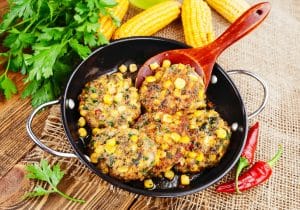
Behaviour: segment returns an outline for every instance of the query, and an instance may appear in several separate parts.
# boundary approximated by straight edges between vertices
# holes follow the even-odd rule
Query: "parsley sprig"
[[[5,71],[0,77],[0,89],[2,89],[4,90],[4,94],[6,98],[11,98],[12,94],[13,94],[17,93],[17,89],[15,85],[11,79],[7,76],[8,69],[7,67]],[[8,65],[6,66],[9,66],[10,62],[10,55],[8,58]]]
[[[47,160],[42,159],[40,163],[40,165],[36,164],[31,164],[26,166],[27,176],[28,178],[33,179],[39,180],[47,182],[50,186],[50,189],[46,189],[41,186],[36,186],[33,190],[33,191],[26,194],[25,193],[25,198],[29,198],[34,197],[47,195],[51,193],[57,193],[65,198],[75,202],[83,203],[86,201],[79,199],[78,199],[71,197],[60,191],[57,187],[57,186],[62,179],[64,175],[64,172],[62,172],[59,165],[58,164],[54,165],[52,169],[49,165]]]
[[[75,65],[85,58],[91,53],[91,49],[100,45],[107,44],[108,42],[99,30],[100,25],[98,24],[99,15],[111,15],[116,25],[120,25],[118,19],[114,17],[109,9],[113,7],[117,4],[114,0],[9,0],[9,11],[3,16],[3,20],[0,25],[0,35],[3,39],[3,46],[7,49],[0,56],[6,58],[7,62],[6,67],[6,71],[0,75],[0,91],[3,91],[8,100],[17,90],[12,80],[8,78],[7,73],[8,69],[15,72],[20,72],[27,76],[24,81],[27,85],[22,95],[23,98],[30,96],[32,99],[32,105],[35,106],[58,97],[62,88]]]

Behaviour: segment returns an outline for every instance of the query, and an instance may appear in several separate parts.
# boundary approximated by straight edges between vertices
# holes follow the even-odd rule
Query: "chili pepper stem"
[[[279,148],[276,154],[272,159],[267,162],[270,167],[273,167],[278,160],[281,156],[283,151],[282,145],[279,145]]]
[[[240,193],[238,185],[238,179],[241,172],[245,167],[249,166],[249,162],[246,158],[242,157],[239,160],[239,161],[236,172],[235,181],[236,192],[239,193]]]

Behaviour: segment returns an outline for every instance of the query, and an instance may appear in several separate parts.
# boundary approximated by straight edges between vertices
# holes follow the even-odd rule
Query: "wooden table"
[[[6,208],[20,202],[29,182],[25,176],[24,167],[20,162],[35,146],[28,136],[25,127],[26,120],[32,110],[30,99],[21,99],[20,95],[25,86],[22,81],[24,78],[20,73],[9,73],[8,76],[17,84],[18,94],[13,96],[10,100],[6,101],[0,92],[0,209]],[[112,200],[109,198],[111,197],[110,193],[104,193],[102,197],[103,202],[98,202],[97,205],[90,206],[86,204],[85,208],[92,209],[106,209],[110,208],[117,209],[130,209],[134,208],[139,209],[146,208],[145,206],[146,199],[138,202],[137,201],[134,195],[120,196],[116,199]],[[30,209],[70,209],[71,202],[57,195],[51,195],[36,199],[30,200],[28,205],[23,208]],[[49,112],[48,111],[44,111],[37,116],[32,124],[37,135],[40,135],[43,129],[45,120]],[[59,186],[60,189],[68,189],[68,194],[73,194],[76,192],[76,188],[70,178],[66,177],[62,181]],[[3,8],[7,7],[7,4],[5,0],[0,0],[0,11],[3,12]],[[3,66],[0,66],[0,75],[4,70]]]

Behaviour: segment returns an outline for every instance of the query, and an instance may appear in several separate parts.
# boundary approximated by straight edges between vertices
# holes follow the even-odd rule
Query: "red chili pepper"
[[[236,182],[236,187],[237,185],[236,191],[239,192],[238,183],[238,178],[241,172],[244,168],[249,166],[253,163],[254,159],[254,154],[256,150],[258,140],[259,128],[259,123],[257,122],[249,129],[247,138],[246,143],[243,150],[237,167],[235,180]]]
[[[255,164],[239,177],[238,182],[238,188],[242,191],[244,191],[254,187],[266,181],[271,176],[272,172],[272,168],[276,162],[280,157],[282,153],[282,147],[280,146],[278,151],[276,155],[269,161],[268,162],[260,161],[256,162]],[[231,181],[220,185],[216,188],[217,193],[218,192],[223,192],[232,193],[236,192],[236,185],[234,180]]]

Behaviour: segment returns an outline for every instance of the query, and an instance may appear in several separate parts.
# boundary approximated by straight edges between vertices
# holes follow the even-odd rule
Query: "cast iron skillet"
[[[237,88],[226,72],[217,64],[214,65],[212,80],[207,90],[208,99],[216,105],[216,109],[232,128],[232,133],[230,145],[228,150],[217,166],[207,169],[199,174],[194,176],[189,186],[183,187],[174,187],[174,184],[177,180],[170,182],[162,178],[154,180],[157,185],[155,189],[151,190],[144,189],[142,182],[124,182],[104,174],[91,163],[90,164],[85,145],[79,137],[77,131],[77,122],[79,118],[78,105],[78,96],[87,82],[92,80],[101,75],[114,72],[122,64],[135,63],[139,65],[143,64],[147,59],[159,53],[167,50],[189,48],[185,44],[172,40],[154,37],[134,37],[115,41],[108,45],[95,50],[92,54],[75,69],[68,82],[63,95],[59,100],[52,101],[44,104],[39,107],[29,116],[26,127],[29,135],[36,144],[44,150],[54,155],[62,157],[74,157],[78,158],[94,173],[113,185],[135,193],[149,196],[162,197],[170,197],[181,196],[197,192],[206,188],[219,180],[230,171],[237,161],[240,155],[244,145],[248,130],[248,118],[257,114],[264,108],[267,97],[267,89],[264,83],[257,76],[250,72],[239,70],[231,71],[231,73],[241,73],[249,75],[260,81],[264,88],[265,94],[265,98],[262,104],[258,110],[247,117],[245,107],[243,101]],[[57,103],[61,103],[62,120],[67,137],[74,150],[74,154],[58,152],[44,145],[32,132],[31,125],[33,118],[40,109]]]

